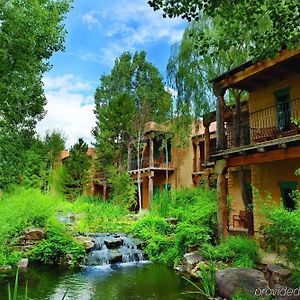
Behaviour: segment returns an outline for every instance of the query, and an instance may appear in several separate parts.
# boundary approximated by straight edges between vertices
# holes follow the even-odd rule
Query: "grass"
[[[78,231],[83,232],[128,232],[131,222],[128,216],[129,212],[125,207],[119,204],[116,204],[110,201],[104,201],[101,199],[87,196],[83,196],[76,199],[72,206],[72,211],[80,215],[80,219],[79,223],[76,228]]]

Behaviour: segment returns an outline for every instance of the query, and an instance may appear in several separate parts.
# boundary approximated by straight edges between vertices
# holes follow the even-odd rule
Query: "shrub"
[[[147,215],[134,224],[131,228],[131,233],[135,236],[145,241],[149,240],[153,238],[157,235],[167,235],[171,234],[174,230],[172,226],[168,222],[161,218],[156,216],[151,215]]]
[[[33,248],[30,253],[30,257],[33,261],[40,262],[46,264],[61,263],[65,263],[68,259],[72,265],[77,265],[84,259],[85,255],[85,250],[83,245],[76,242],[72,236],[68,234],[63,224],[59,223],[56,219],[50,219],[47,224],[46,229],[46,239],[42,241]]]
[[[175,261],[181,259],[184,252],[191,246],[200,246],[204,243],[215,240],[216,234],[216,214],[217,210],[215,192],[213,191],[207,191],[197,188],[185,189],[178,191],[174,191],[170,194],[163,193],[163,196],[155,199],[154,208],[149,215],[143,218],[133,225],[130,232],[135,236],[144,240],[147,245],[145,250],[151,259],[167,263],[170,265]],[[164,216],[175,217],[178,221],[176,229],[163,218]]]
[[[126,232],[129,226],[128,215],[129,211],[122,205],[116,204],[110,201],[104,201],[100,198],[98,198],[87,196],[82,196],[77,198],[73,204],[72,209],[76,213],[81,215],[79,224],[77,229],[81,232],[108,232],[119,231]]]
[[[155,235],[150,241],[147,245],[144,250],[151,260],[161,262],[167,265],[173,265],[174,260],[176,259],[177,255],[176,249],[174,247],[174,240],[169,237],[168,237],[161,235]]]
[[[201,225],[196,226],[192,224],[186,222],[182,222],[177,226],[176,231],[175,238],[175,242],[177,249],[178,253],[181,255],[185,254],[184,253],[188,248],[188,246],[201,245],[209,241],[211,237],[211,231],[208,227]]]
[[[214,260],[219,260],[227,262],[232,262],[234,266],[239,267],[253,267],[260,262],[259,249],[258,245],[252,240],[248,238],[236,236],[236,237],[232,236],[227,238],[223,241],[217,246],[212,246],[211,244],[207,244],[203,245],[201,252],[205,257],[210,258]]]
[[[298,271],[300,268],[300,222],[299,209],[292,212],[288,211],[283,208],[276,208],[269,211],[267,217],[268,222],[263,228],[262,232],[266,239],[268,245],[274,249],[290,263],[292,263]],[[283,249],[281,248],[284,248],[284,251],[279,251]]]
[[[59,206],[60,198],[52,198],[51,196],[42,194],[39,190],[19,188],[12,192],[5,195],[0,200],[0,209],[1,213],[0,226],[0,244],[3,245],[11,242],[11,240],[23,233],[24,229],[31,227],[43,227],[49,217],[55,213],[55,207]]]

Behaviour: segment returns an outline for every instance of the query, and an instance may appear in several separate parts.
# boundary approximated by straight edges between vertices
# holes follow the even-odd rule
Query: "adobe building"
[[[233,207],[230,217],[231,224],[235,226],[245,225],[249,228],[253,222],[254,232],[248,232],[252,234],[258,232],[262,221],[257,213],[259,209],[259,198],[251,192],[254,186],[262,195],[268,193],[277,204],[281,203],[286,209],[293,210],[297,207],[298,197],[292,192],[300,187],[300,177],[296,176],[295,172],[300,166],[300,130],[294,121],[300,118],[300,49],[292,51],[284,50],[277,57],[253,64],[249,62],[230,71],[213,80],[214,91],[218,98],[216,115],[217,125],[216,133],[217,143],[216,152],[210,156],[215,162],[215,173],[217,177],[219,209],[220,231],[223,235],[227,235],[226,216],[226,198],[227,194],[233,199]],[[225,115],[226,107],[224,100],[224,93],[230,88],[242,90],[249,93],[248,107],[249,113],[239,116],[238,121],[234,124],[227,122]],[[245,203],[253,204],[253,214],[245,207]],[[244,224],[239,224],[240,220]]]

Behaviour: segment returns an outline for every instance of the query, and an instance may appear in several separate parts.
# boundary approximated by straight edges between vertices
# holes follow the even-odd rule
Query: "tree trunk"
[[[141,131],[139,131],[138,136],[138,140],[137,155],[137,159],[138,177],[138,196],[139,208],[139,212],[141,212],[142,208],[142,203],[141,186],[141,181],[140,164],[140,147]]]

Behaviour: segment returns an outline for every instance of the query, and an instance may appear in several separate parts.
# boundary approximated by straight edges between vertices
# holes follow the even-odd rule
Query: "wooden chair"
[[[231,216],[233,217],[233,226],[234,228],[237,221],[238,223],[238,227],[241,227],[246,228],[247,226],[247,222],[246,211],[241,211],[240,210],[239,215],[235,215]]]

